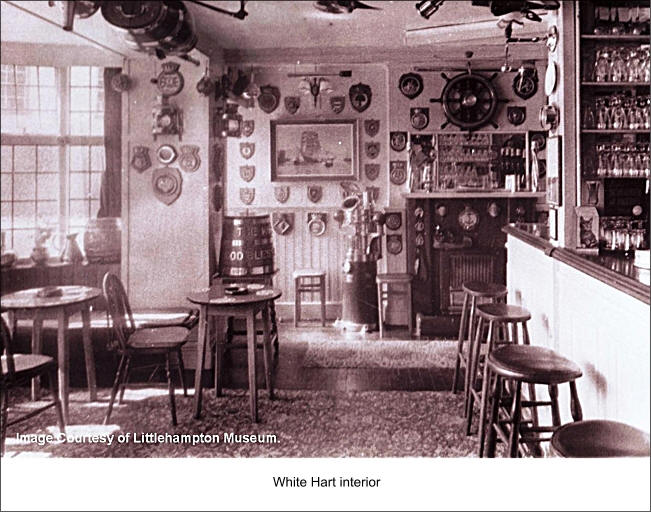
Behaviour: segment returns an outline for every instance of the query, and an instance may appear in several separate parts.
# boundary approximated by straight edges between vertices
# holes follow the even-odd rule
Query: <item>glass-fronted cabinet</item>
[[[587,211],[597,209],[599,220],[599,248],[603,251],[630,251],[649,248],[649,139],[650,121],[649,2],[636,0],[617,2],[596,0],[577,3],[578,15],[578,70],[580,83],[577,91],[579,110],[578,128],[579,132],[580,206],[581,211],[577,217],[586,223]],[[578,231],[580,237],[585,226],[580,226]]]

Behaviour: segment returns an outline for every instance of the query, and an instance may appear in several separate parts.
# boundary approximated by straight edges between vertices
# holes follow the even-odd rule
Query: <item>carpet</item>
[[[192,416],[192,397],[177,396],[178,427],[171,427],[166,389],[149,388],[127,390],[124,404],[115,408],[110,425],[101,425],[105,413],[108,390],[101,390],[99,403],[86,402],[87,393],[76,391],[71,396],[70,425],[67,429],[68,439],[44,441],[37,436],[57,432],[55,415],[52,409],[23,423],[10,427],[8,432],[5,457],[37,456],[106,458],[111,457],[141,458],[156,457],[459,457],[476,456],[476,437],[464,436],[461,396],[443,392],[370,391],[363,392],[294,391],[278,390],[276,400],[270,401],[263,390],[259,395],[260,424],[251,423],[248,414],[248,394],[242,390],[225,390],[225,397],[215,398],[211,391],[205,391],[203,417],[196,421]],[[29,439],[18,439],[17,434],[34,436]],[[110,435],[115,435],[110,445],[108,440]]]
[[[309,341],[303,364],[306,367],[335,368],[416,368],[453,369],[455,364],[457,341],[433,340],[339,340]]]

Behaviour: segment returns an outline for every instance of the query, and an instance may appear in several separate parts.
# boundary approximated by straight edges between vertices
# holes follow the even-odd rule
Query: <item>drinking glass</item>
[[[622,96],[615,94],[613,94],[610,99],[609,105],[610,117],[609,115],[610,123],[610,127],[615,130],[626,129],[627,127],[627,119],[626,112],[622,104]]]
[[[613,49],[610,67],[610,81],[615,82],[627,81],[627,68],[626,63],[624,59],[623,52],[618,49],[614,50]]]
[[[609,80],[610,70],[610,53],[608,48],[597,49],[596,54],[594,67],[593,80],[596,82],[604,82]]]
[[[604,130],[608,128],[610,124],[609,119],[609,109],[606,102],[606,98],[600,97],[596,99],[597,110],[597,114],[596,129]]]
[[[583,128],[588,129],[594,129],[596,124],[595,119],[595,113],[593,107],[589,103],[585,102],[582,108],[583,115],[582,116],[582,122]]]

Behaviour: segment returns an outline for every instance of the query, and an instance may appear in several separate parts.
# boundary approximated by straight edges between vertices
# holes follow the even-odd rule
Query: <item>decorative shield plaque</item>
[[[401,152],[406,148],[407,140],[407,132],[401,131],[397,131],[393,132],[390,132],[390,145],[393,150],[397,152]]]
[[[296,96],[288,96],[284,98],[284,102],[287,112],[293,115],[297,112],[300,106],[300,97]]]
[[[327,222],[327,213],[315,212],[308,212],[307,222],[308,230],[312,236],[321,236],[325,233]]]
[[[400,185],[404,184],[407,178],[406,161],[390,161],[390,181],[395,185]]]
[[[380,170],[380,164],[370,163],[364,165],[364,171],[367,178],[371,181],[373,181],[378,178]]]
[[[254,120],[246,120],[242,122],[242,134],[246,137],[248,137],[252,135],[254,131],[255,125]]]
[[[393,230],[397,230],[401,228],[402,224],[402,214],[399,212],[392,212],[387,214],[386,213],[385,221],[385,225],[388,229]]]
[[[307,194],[308,198],[311,202],[316,203],[320,201],[322,197],[323,191],[322,186],[316,185],[307,186]]]
[[[345,97],[343,96],[334,96],[330,98],[330,104],[332,111],[336,114],[338,114],[342,112],[345,106]]]
[[[288,186],[278,186],[274,187],[274,195],[276,200],[280,203],[285,203],[288,199],[290,195],[290,187]]]
[[[244,204],[249,205],[254,201],[255,197],[255,188],[244,187],[240,188],[239,193],[240,199]]]
[[[152,185],[154,193],[157,199],[167,205],[171,204],[181,195],[182,181],[182,177],[179,170],[176,168],[165,167],[155,169],[152,174]]]
[[[349,90],[349,98],[352,106],[356,111],[361,112],[365,111],[369,107],[371,103],[372,95],[371,87],[367,85],[360,82],[360,83],[351,86]]]
[[[380,143],[378,142],[366,142],[365,145],[365,152],[366,156],[370,159],[375,159],[379,155],[380,149]]]
[[[279,235],[283,236],[289,234],[292,230],[294,225],[295,215],[294,213],[288,213],[272,212],[272,226],[275,232]]]
[[[244,181],[249,182],[254,178],[256,169],[255,170],[255,166],[240,166],[239,170],[240,176]]]
[[[418,130],[422,130],[428,126],[429,122],[429,108],[411,108],[410,111],[410,118],[411,124],[413,128]]]
[[[401,75],[399,81],[399,88],[402,94],[408,98],[412,99],[418,96],[422,92],[423,88],[423,81],[421,75],[414,73],[408,73]]]
[[[401,253],[403,248],[402,239],[402,234],[387,234],[387,252],[391,254],[396,255]]]
[[[199,157],[199,153],[200,147],[196,145],[185,145],[180,147],[181,153],[178,163],[182,170],[186,172],[195,172],[200,167],[201,161]]]
[[[138,172],[142,173],[151,166],[151,162],[148,151],[149,151],[149,148],[145,146],[135,146],[133,149],[133,154],[131,162],[131,166],[135,168]]]
[[[370,197],[373,202],[377,202],[379,198],[380,188],[376,186],[371,186],[373,187],[366,187],[366,191],[368,192]]]
[[[375,137],[379,131],[380,123],[380,121],[375,119],[367,119],[369,120],[364,120],[364,127],[366,134],[370,137]]]
[[[155,80],[156,85],[160,93],[165,97],[173,96],[181,92],[184,86],[184,79],[179,70],[180,64],[173,62],[164,62],[162,65],[162,71]]]
[[[240,152],[242,156],[246,159],[249,159],[254,155],[255,151],[255,143],[244,142],[240,142]]]
[[[258,105],[264,112],[268,113],[272,113],[278,106],[280,98],[280,93],[279,88],[271,85],[260,86],[260,93],[258,97]]]

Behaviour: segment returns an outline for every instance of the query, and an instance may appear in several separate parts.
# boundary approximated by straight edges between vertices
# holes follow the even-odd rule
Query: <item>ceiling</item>
[[[497,27],[497,18],[493,17],[486,7],[473,6],[470,1],[446,1],[428,21],[420,15],[415,7],[416,1],[379,1],[367,0],[367,4],[378,7],[382,10],[368,10],[356,9],[352,13],[330,14],[317,10],[311,1],[246,1],[247,18],[241,20],[186,2],[193,15],[199,37],[198,49],[209,55],[225,55],[227,62],[245,58],[252,55],[264,60],[271,58],[291,62],[296,55],[348,55],[348,60],[364,61],[370,48],[374,52],[391,52],[403,59],[405,48],[425,50],[434,55],[462,58],[465,50],[486,51],[492,47],[496,56],[502,54],[504,40],[503,31]],[[67,33],[53,24],[61,25],[63,18],[61,9],[48,7],[48,2],[2,1],[2,40],[60,44],[69,44],[76,34],[76,44],[87,44],[94,41],[127,55],[134,55],[123,42],[122,37],[98,14],[86,19],[75,19],[73,35]],[[239,9],[239,1],[206,2],[234,12]],[[527,22],[523,31],[545,31],[544,23]]]

